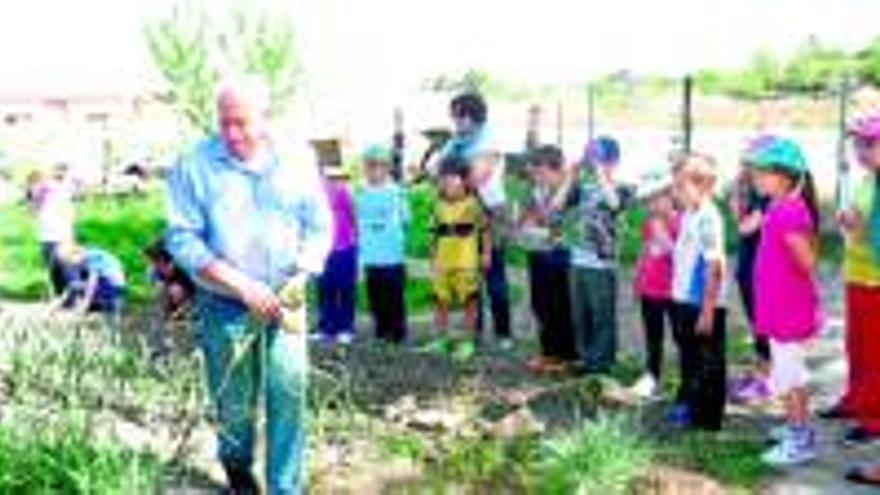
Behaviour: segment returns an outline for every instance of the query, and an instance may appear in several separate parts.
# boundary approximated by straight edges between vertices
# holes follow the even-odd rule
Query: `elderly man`
[[[307,364],[305,335],[278,325],[284,309],[277,290],[289,280],[320,272],[332,241],[332,221],[313,167],[295,167],[283,160],[274,148],[268,132],[269,92],[264,82],[249,77],[222,83],[217,93],[219,135],[209,137],[180,159],[168,177],[168,249],[178,263],[197,280],[196,329],[205,356],[209,391],[216,407],[220,459],[226,471],[232,493],[256,493],[257,487],[252,471],[256,416],[260,394],[264,394],[267,446],[267,485],[271,494],[294,494],[303,492],[302,472],[304,443],[303,422]]]

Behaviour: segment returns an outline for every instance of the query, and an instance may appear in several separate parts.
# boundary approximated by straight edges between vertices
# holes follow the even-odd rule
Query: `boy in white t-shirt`
[[[682,158],[681,179],[676,192],[685,209],[673,256],[674,272],[673,278],[674,332],[680,348],[681,381],[675,407],[670,415],[670,421],[677,424],[712,431],[721,430],[726,396],[726,312],[725,305],[727,286],[725,282],[727,266],[724,248],[724,225],[722,217],[712,197],[716,179],[716,166],[713,158],[705,155],[691,154]]]

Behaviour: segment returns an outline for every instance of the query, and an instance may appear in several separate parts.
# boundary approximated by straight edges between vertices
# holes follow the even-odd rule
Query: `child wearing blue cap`
[[[393,343],[402,343],[406,338],[406,312],[404,294],[406,278],[405,269],[405,249],[406,231],[410,218],[409,204],[405,190],[391,179],[390,173],[392,154],[387,147],[375,145],[366,149],[362,155],[367,183],[356,194],[356,209],[357,227],[360,239],[361,263],[365,270],[370,312],[374,321],[376,338]]]
[[[586,150],[584,163],[594,167],[597,179],[595,183],[586,184],[579,188],[576,199],[566,215],[565,240],[571,251],[571,303],[576,346],[584,373],[608,374],[615,362],[617,335],[616,306],[617,300],[617,220],[620,214],[635,202],[635,195],[632,188],[616,183],[615,172],[620,159],[619,144],[612,138],[603,136],[589,143]]]
[[[755,323],[757,333],[770,339],[771,369],[770,376],[773,392],[784,400],[785,424],[770,434],[776,444],[762,456],[764,462],[774,466],[790,466],[808,462],[816,457],[816,435],[809,423],[809,374],[806,359],[806,344],[818,333],[822,323],[817,273],[818,257],[819,208],[813,180],[799,146],[789,139],[779,138],[756,152],[748,161],[756,172],[756,185],[771,199],[762,228],[762,235],[756,256],[754,273],[756,298]]]

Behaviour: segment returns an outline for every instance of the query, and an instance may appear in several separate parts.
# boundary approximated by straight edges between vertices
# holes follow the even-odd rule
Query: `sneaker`
[[[316,343],[328,343],[333,340],[322,332],[314,332],[309,335],[309,341]]]
[[[845,434],[843,442],[846,446],[855,447],[867,445],[879,440],[880,440],[880,433],[874,432],[860,426],[856,426],[848,429]]]
[[[345,346],[351,345],[354,341],[354,334],[351,332],[343,332],[338,334],[335,340],[339,344]]]
[[[502,338],[498,340],[498,348],[505,352],[509,352],[515,349],[515,344],[512,338],[506,337],[508,338]]]
[[[437,337],[421,347],[418,351],[431,354],[448,354],[450,350],[450,340],[446,337]]]
[[[785,438],[778,444],[765,452],[762,456],[762,461],[767,464],[774,467],[787,467],[801,465],[809,462],[813,460],[817,457],[815,434],[814,430],[809,427],[803,427],[799,428],[789,428],[789,431]]]
[[[685,404],[675,404],[666,415],[666,420],[671,426],[678,427],[687,427],[691,422],[691,416],[689,407]]]
[[[734,402],[745,403],[758,402],[766,400],[772,397],[770,388],[766,379],[753,377],[740,382],[739,387],[732,391],[731,397]]]
[[[476,353],[476,344],[470,339],[465,339],[457,344],[453,352],[453,359],[460,362],[468,361],[473,358]]]
[[[870,465],[868,466],[854,466],[847,469],[844,476],[846,480],[852,483],[862,485],[880,487],[880,469]]]
[[[821,419],[830,420],[838,420],[849,419],[853,416],[842,404],[836,404],[828,408],[820,411],[817,416]]]
[[[633,394],[642,399],[648,399],[653,397],[656,395],[658,386],[657,381],[651,374],[647,373],[639,378],[630,388],[630,390]]]
[[[785,424],[775,426],[769,430],[768,434],[768,438],[771,443],[775,444],[783,442],[787,437],[791,435],[791,426],[787,423],[783,423]]]
[[[538,354],[532,357],[526,362],[526,366],[529,371],[537,373],[541,373],[546,365],[549,358],[546,356]]]

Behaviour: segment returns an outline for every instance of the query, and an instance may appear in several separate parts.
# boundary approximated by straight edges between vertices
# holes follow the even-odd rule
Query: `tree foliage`
[[[167,98],[195,128],[206,133],[214,127],[214,90],[222,75],[235,73],[258,74],[265,78],[272,92],[274,112],[283,112],[292,100],[300,81],[301,69],[292,20],[287,16],[262,10],[258,2],[238,0],[221,13],[209,9],[207,0],[180,0],[173,5],[166,15],[153,21],[145,26],[144,33],[153,60],[167,84]]]

